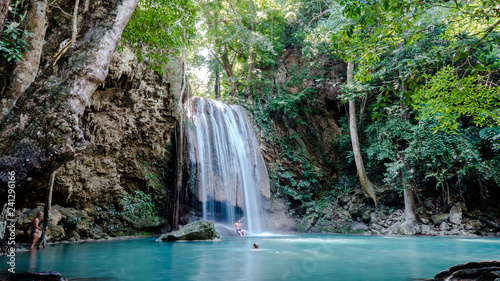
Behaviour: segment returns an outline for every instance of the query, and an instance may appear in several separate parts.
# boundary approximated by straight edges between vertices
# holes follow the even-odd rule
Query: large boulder
[[[440,225],[443,222],[449,218],[448,214],[440,213],[442,214],[437,214],[431,217],[432,222],[436,225]]]
[[[465,226],[467,230],[476,231],[480,230],[483,226],[483,225],[479,220],[473,219],[471,220],[469,220],[467,224]]]
[[[449,217],[448,219],[450,223],[457,224],[457,225],[462,223],[462,211],[461,207],[457,206],[453,206],[450,211],[449,213]]]
[[[369,228],[366,224],[359,222],[352,222],[350,226],[352,231],[357,232],[359,232],[364,231],[369,229]]]
[[[207,240],[211,240],[220,239],[220,235],[217,231],[213,222],[206,220],[199,220],[190,223],[178,230],[167,233],[160,236],[156,241],[178,241]]]

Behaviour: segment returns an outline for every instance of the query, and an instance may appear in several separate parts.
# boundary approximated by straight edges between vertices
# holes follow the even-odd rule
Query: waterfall
[[[241,106],[225,104],[221,102],[204,98],[194,97],[189,100],[186,106],[186,114],[188,122],[186,126],[189,158],[190,180],[198,200],[202,205],[203,218],[231,224],[242,217],[242,223],[249,233],[261,233],[265,230],[264,217],[262,206],[262,196],[269,198],[270,194],[268,173],[256,138],[245,110]]]

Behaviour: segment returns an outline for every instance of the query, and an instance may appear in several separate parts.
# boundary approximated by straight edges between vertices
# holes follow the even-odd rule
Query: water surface
[[[500,260],[500,238],[454,238],[432,237],[382,237],[339,235],[292,235],[288,236],[250,237],[231,237],[214,242],[181,242],[175,243],[155,242],[155,238],[52,245],[41,251],[16,253],[16,272],[31,271],[58,271],[68,278],[90,278],[104,280],[382,280],[412,280],[418,278],[431,278],[438,272],[452,265],[471,261]],[[7,271],[6,256],[0,257],[2,276]],[[253,243],[259,243],[260,250],[252,250]]]

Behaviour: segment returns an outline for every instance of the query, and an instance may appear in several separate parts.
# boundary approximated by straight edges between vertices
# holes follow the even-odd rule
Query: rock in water
[[[471,280],[492,281],[500,279],[500,261],[484,261],[482,262],[471,262],[463,264],[454,265],[446,270],[440,272],[435,276],[434,280],[452,280],[457,281],[464,280]]]
[[[19,273],[11,275],[5,280],[8,281],[59,281],[67,281],[67,279],[63,277],[60,273],[56,272],[29,272],[27,273]]]
[[[220,239],[220,235],[216,230],[213,222],[206,220],[199,220],[190,223],[178,230],[167,233],[160,236],[156,241],[179,241],[186,240],[190,241],[195,240],[211,240]]]

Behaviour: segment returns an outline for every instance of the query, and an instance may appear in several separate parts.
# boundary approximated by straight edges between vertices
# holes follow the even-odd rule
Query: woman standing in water
[[[33,221],[32,227],[33,225],[32,233],[33,241],[30,247],[30,250],[33,250],[38,238],[39,231],[41,231],[41,228],[39,227],[40,221],[43,217],[43,212],[41,211],[39,211],[37,216]]]

